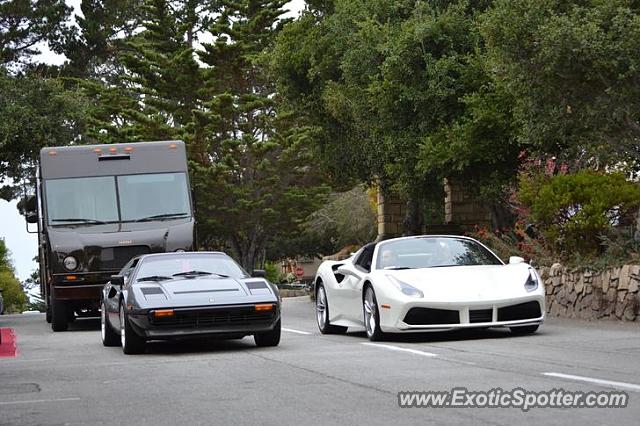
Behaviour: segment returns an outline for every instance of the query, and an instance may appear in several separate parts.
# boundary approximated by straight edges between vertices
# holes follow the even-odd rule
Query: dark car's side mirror
[[[110,281],[112,285],[121,287],[124,286],[124,276],[120,275],[113,275],[110,277]]]
[[[265,278],[266,276],[266,272],[265,270],[257,269],[252,271],[252,277],[261,278]]]

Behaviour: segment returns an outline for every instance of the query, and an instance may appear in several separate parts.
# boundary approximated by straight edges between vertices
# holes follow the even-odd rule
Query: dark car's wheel
[[[102,341],[103,345],[109,347],[118,346],[120,343],[119,335],[116,333],[108,322],[107,317],[106,307],[103,301],[101,308],[101,333]]]
[[[539,327],[539,325],[529,325],[531,326],[511,327],[510,326],[511,333],[515,335],[523,335],[532,334],[536,332]]]
[[[380,317],[375,293],[372,287],[368,286],[365,289],[365,294],[363,300],[363,308],[364,320],[367,336],[372,341],[378,341],[384,339],[384,334],[380,327]]]
[[[328,299],[326,295],[326,291],[322,284],[318,284],[316,292],[316,315],[318,327],[322,334],[343,334],[347,331],[347,327],[331,325],[329,319],[329,308]]]
[[[67,306],[66,301],[59,300],[53,299],[51,306],[51,314],[52,320],[51,322],[52,330],[57,332],[60,331],[66,331],[68,328],[68,321]]]
[[[261,347],[276,346],[279,344],[281,333],[281,322],[282,321],[278,320],[275,326],[271,331],[264,333],[255,334],[254,339],[257,346]]]
[[[127,315],[124,310],[124,307],[121,303],[119,316],[120,318],[120,337],[122,349],[125,354],[139,354],[144,352],[145,348],[145,340],[137,334],[134,331],[131,326]]]

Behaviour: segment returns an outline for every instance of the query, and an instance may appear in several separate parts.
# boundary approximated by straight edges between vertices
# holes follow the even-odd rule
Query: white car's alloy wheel
[[[370,340],[375,341],[381,340],[385,337],[380,327],[380,317],[375,294],[373,287],[367,286],[365,290],[365,295],[363,301],[364,322],[367,335]]]
[[[316,293],[316,317],[319,330],[323,334],[342,334],[347,331],[347,327],[330,324],[329,303],[325,287],[322,283],[318,283]]]
[[[318,290],[316,300],[316,312],[318,325],[320,329],[324,329],[327,322],[326,296],[324,288],[321,286]]]
[[[376,327],[376,305],[374,299],[373,292],[369,286],[366,291],[364,302],[364,317],[367,336],[370,337],[375,333]]]

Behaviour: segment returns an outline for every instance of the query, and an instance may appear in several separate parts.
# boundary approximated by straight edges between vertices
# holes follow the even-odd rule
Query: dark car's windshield
[[[161,220],[190,217],[191,211],[186,173],[156,173],[151,174],[54,179],[47,180],[45,186],[49,224],[54,225],[70,225]]]
[[[397,269],[478,265],[498,265],[503,264],[497,257],[481,245],[471,240],[458,238],[436,237],[413,238],[381,243],[378,251],[376,269]]]
[[[186,276],[197,276],[230,277],[239,279],[248,277],[248,275],[239,265],[228,256],[223,254],[207,253],[178,253],[166,255],[146,257],[142,260],[136,275],[136,280],[140,280],[146,277],[184,278]]]

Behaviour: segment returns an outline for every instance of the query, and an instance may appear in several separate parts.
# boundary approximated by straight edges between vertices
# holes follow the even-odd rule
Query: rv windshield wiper
[[[172,278],[173,277],[164,276],[155,275],[151,276],[148,276],[140,278],[139,277],[136,281],[140,282],[143,281],[156,281],[171,280]]]
[[[62,219],[51,219],[51,221],[56,222],[73,222],[87,224],[105,224],[106,222],[98,220],[85,218],[66,218]]]
[[[150,216],[142,218],[135,220],[135,222],[140,222],[165,219],[178,218],[185,217],[189,215],[189,213],[185,212],[181,213],[178,213],[162,214]]]

